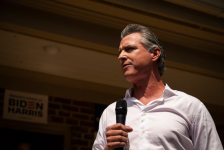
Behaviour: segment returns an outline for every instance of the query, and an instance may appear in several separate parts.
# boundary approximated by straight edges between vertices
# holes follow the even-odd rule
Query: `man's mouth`
[[[128,67],[128,66],[132,64],[123,64],[123,69]]]

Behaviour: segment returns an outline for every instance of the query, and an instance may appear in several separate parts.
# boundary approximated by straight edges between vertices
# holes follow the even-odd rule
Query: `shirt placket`
[[[140,150],[144,150],[144,143],[141,142],[144,141],[145,141],[145,136],[146,130],[145,132],[146,127],[147,115],[146,111],[144,110],[145,106],[144,107],[142,110],[140,120],[140,137],[141,139],[140,140],[141,144],[139,143]]]
[[[151,121],[147,119],[149,118],[146,116],[151,114],[149,113],[151,109],[152,109],[158,105],[160,104],[158,102],[162,101],[160,100],[156,100],[152,103],[151,103],[148,105],[141,106],[141,111],[140,126],[140,141],[139,146],[140,150],[146,150],[149,148],[144,144],[147,143],[147,138],[146,127],[148,126],[147,122],[148,123]]]

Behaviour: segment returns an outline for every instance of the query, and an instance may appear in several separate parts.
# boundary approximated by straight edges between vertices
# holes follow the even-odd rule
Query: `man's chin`
[[[129,82],[133,82],[134,76],[133,74],[124,74],[124,78]]]

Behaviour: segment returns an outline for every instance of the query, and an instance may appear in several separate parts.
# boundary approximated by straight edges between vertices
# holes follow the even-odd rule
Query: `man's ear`
[[[153,52],[150,52],[154,55],[152,57],[152,61],[157,61],[159,58],[161,54],[161,51],[159,47],[155,47],[157,48],[154,48]]]

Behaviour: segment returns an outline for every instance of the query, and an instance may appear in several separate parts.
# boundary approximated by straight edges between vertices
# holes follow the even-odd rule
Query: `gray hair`
[[[144,46],[149,52],[153,52],[156,47],[157,47],[161,50],[161,54],[158,60],[157,61],[159,71],[160,75],[161,76],[162,76],[165,70],[165,51],[162,44],[156,35],[152,32],[146,27],[138,24],[130,24],[125,27],[125,28],[121,33],[121,39],[122,39],[126,36],[133,33],[140,33],[142,36],[141,42]]]

